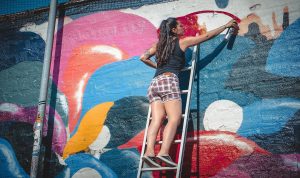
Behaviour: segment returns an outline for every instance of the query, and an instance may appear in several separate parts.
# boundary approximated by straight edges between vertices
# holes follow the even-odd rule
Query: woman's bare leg
[[[166,114],[165,110],[164,105],[161,101],[155,101],[151,103],[151,107],[152,119],[148,129],[147,138],[147,144],[146,151],[144,155],[147,156],[153,156],[155,155],[154,148],[157,135],[160,128],[163,120]]]
[[[178,127],[181,121],[182,110],[181,101],[182,100],[172,100],[164,103],[164,105],[168,118],[168,122],[164,130],[163,135],[163,141],[161,149],[158,154],[159,156],[169,155],[169,150],[173,141],[175,135]]]

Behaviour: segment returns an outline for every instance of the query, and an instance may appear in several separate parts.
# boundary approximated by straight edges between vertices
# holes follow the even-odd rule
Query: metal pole
[[[32,178],[36,178],[37,176],[40,151],[42,136],[43,121],[45,114],[45,109],[46,105],[48,84],[51,60],[52,51],[53,39],[54,31],[55,27],[56,11],[57,0],[51,0],[50,7],[49,17],[48,21],[48,25],[46,43],[44,58],[43,68],[42,75],[40,92],[38,106],[38,110],[36,120],[34,126],[34,139],[32,157],[31,168],[30,177]]]

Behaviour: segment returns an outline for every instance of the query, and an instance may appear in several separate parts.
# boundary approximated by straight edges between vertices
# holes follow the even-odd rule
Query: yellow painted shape
[[[114,104],[113,102],[108,102],[97,105],[93,108],[87,112],[81,121],[81,122],[77,131],[74,135],[67,143],[64,149],[63,154],[63,158],[67,158],[70,154],[73,154],[83,150],[87,149],[90,144],[92,144],[99,134],[103,127],[107,114],[110,109]]]

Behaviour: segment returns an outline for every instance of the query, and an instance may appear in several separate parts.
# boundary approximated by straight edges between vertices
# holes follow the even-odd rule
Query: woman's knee
[[[170,124],[178,127],[179,126],[181,122],[181,118],[179,117],[175,118],[173,118],[168,120],[168,124]]]
[[[153,120],[153,122],[152,120],[150,124],[156,127],[159,127],[162,123],[162,121],[157,120]]]
[[[156,114],[152,116],[151,121],[152,122],[162,122],[166,117],[166,115],[164,114]]]

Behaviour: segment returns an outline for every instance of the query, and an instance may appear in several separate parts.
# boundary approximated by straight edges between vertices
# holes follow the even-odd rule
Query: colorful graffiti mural
[[[47,112],[43,130],[45,153],[51,172],[44,177],[136,177],[147,113],[149,104],[146,95],[148,84],[154,74],[154,70],[144,65],[139,59],[139,55],[156,42],[159,22],[169,16],[177,17],[184,26],[186,36],[203,34],[233,18],[239,21],[240,30],[231,50],[227,49],[224,40],[224,33],[201,45],[196,78],[192,95],[192,111],[185,154],[183,177],[300,177],[300,86],[299,82],[300,60],[300,4],[297,0],[273,1],[272,8],[268,0],[258,1],[209,1],[181,1],[167,2],[120,10],[98,11],[69,15],[57,19],[59,24],[54,40],[47,108]],[[31,22],[24,27],[23,23],[16,29],[2,29],[0,47],[0,160],[0,177],[29,177],[32,143],[32,126],[37,113],[37,102],[44,51],[47,20],[42,23]],[[146,172],[143,177],[175,176],[174,172]],[[178,153],[178,145],[173,145],[171,155],[176,161]],[[186,59],[191,59],[191,49],[186,52]],[[38,174],[43,174],[43,166]],[[181,78],[187,77],[183,74]]]

